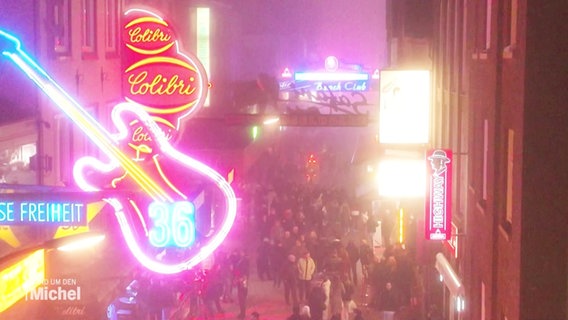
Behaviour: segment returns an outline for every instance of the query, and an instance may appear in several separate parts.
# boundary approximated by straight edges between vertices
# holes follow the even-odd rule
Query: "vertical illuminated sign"
[[[452,179],[452,151],[448,149],[434,149],[428,151],[426,159],[427,165],[427,182],[426,205],[425,212],[426,216],[425,223],[425,235],[427,240],[449,240],[451,237],[451,193],[452,187],[451,183]]]

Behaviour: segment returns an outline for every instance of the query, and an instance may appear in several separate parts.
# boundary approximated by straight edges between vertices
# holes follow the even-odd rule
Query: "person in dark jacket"
[[[354,285],[356,286],[358,283],[357,266],[357,262],[358,262],[360,258],[359,247],[355,245],[355,244],[351,239],[347,244],[346,248],[349,259],[350,268],[350,278]]]
[[[280,273],[280,277],[282,281],[284,288],[284,294],[285,300],[287,305],[298,305],[298,279],[296,263],[296,257],[290,253],[287,260],[283,265]]]
[[[400,291],[389,282],[387,282],[382,290],[379,295],[378,304],[378,310],[385,312],[397,312],[402,305],[401,296]]]
[[[321,286],[314,286],[310,291],[308,298],[308,304],[310,308],[311,320],[323,320],[323,313],[326,307],[325,303],[326,301],[326,296],[324,291]]]
[[[245,254],[244,250],[239,250],[237,256],[234,261],[233,276],[237,290],[237,295],[240,313],[238,316],[239,319],[244,319],[246,316],[246,305],[248,293],[249,273],[250,267],[249,263],[249,259]]]
[[[269,238],[264,238],[258,248],[256,261],[257,265],[257,275],[261,281],[267,280],[271,280],[272,278],[271,270],[270,265],[270,252],[272,249]]]
[[[220,265],[214,265],[213,269],[207,274],[204,284],[202,296],[204,304],[206,308],[207,316],[213,318],[215,314],[215,310],[220,314],[225,313],[221,305],[221,298],[223,294],[223,281],[221,277],[219,271],[221,267]]]
[[[364,318],[362,314],[362,311],[359,309],[355,309],[354,311],[354,315],[353,320],[364,320]]]

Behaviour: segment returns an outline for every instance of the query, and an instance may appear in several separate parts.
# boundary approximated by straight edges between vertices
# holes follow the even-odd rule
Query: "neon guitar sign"
[[[234,192],[226,180],[212,168],[178,151],[172,146],[166,133],[146,110],[144,106],[132,101],[120,103],[113,109],[111,117],[117,132],[111,134],[98,122],[23,51],[18,39],[0,29],[0,53],[8,58],[26,74],[78,127],[108,158],[107,163],[92,157],[83,157],[75,164],[73,171],[77,183],[84,191],[96,191],[104,189],[121,190],[116,197],[104,199],[112,206],[124,238],[131,252],[144,267],[157,273],[172,274],[194,267],[210,255],[225,239],[231,228],[236,216],[236,200]],[[204,192],[217,201],[218,205],[211,209],[215,214],[199,211],[191,200]],[[134,128],[142,128],[148,138],[144,140],[147,144],[136,149],[128,138],[132,136]],[[191,114],[195,112],[201,102],[200,97],[192,106]],[[202,224],[211,226],[205,229],[199,228]],[[140,148],[144,151],[144,156],[140,157]],[[212,216],[210,223],[204,223]]]

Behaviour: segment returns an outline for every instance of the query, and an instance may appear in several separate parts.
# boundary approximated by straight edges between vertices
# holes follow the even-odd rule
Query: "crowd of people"
[[[364,205],[358,203],[341,189],[322,188],[314,184],[281,183],[277,186],[269,185],[265,187],[258,185],[247,186],[242,192],[249,200],[245,203],[248,209],[246,225],[255,227],[258,244],[254,253],[257,276],[263,281],[272,281],[273,286],[282,290],[283,302],[291,306],[293,311],[290,319],[345,320],[362,319],[362,307],[368,307],[387,314],[411,314],[413,295],[419,284],[415,275],[416,267],[403,244],[390,244],[387,236],[382,248],[372,248],[372,237],[378,225],[377,220]]]
[[[379,248],[373,246],[373,234],[377,231],[378,219],[364,202],[360,203],[343,188],[324,186],[311,182],[288,179],[284,175],[271,183],[244,183],[236,187],[241,200],[238,225],[254,232],[252,238],[233,248],[223,245],[214,253],[212,266],[204,273],[197,277],[199,285],[192,284],[194,290],[177,297],[188,305],[189,318],[212,319],[217,314],[224,312],[222,303],[238,303],[240,312],[239,319],[245,319],[254,306],[247,306],[248,283],[252,271],[262,281],[269,281],[275,290],[281,290],[283,304],[290,306],[290,320],[362,320],[366,307],[384,313],[384,320],[397,314],[397,319],[412,319],[414,294],[419,285],[415,265],[404,245],[396,243],[391,244],[386,233]]]

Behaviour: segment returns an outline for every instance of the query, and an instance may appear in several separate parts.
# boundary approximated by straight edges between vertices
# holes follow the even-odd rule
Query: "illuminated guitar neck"
[[[40,67],[20,49],[20,45],[18,40],[0,30],[0,37],[6,38],[13,44],[12,48],[6,48],[0,47],[0,52],[5,56],[9,58],[42,90],[87,136],[94,143],[108,156],[119,163],[120,165],[143,191],[155,201],[173,202],[173,200],[163,188],[159,185],[133,160],[119,149],[109,133],[82,107],[73,99]]]

